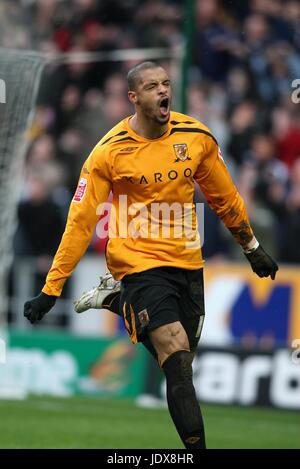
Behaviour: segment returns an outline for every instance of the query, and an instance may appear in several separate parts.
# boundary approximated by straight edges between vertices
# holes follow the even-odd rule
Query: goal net
[[[6,286],[8,269],[12,259],[12,239],[15,227],[17,202],[22,179],[23,162],[27,147],[26,130],[30,123],[42,69],[48,59],[37,53],[29,51],[22,51],[0,48],[0,332],[4,333],[8,303]]]

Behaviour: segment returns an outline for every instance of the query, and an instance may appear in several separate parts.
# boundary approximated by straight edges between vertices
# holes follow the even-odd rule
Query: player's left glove
[[[28,301],[24,305],[24,315],[32,324],[38,320],[41,320],[46,313],[48,313],[55,304],[57,297],[48,295],[42,292],[39,295]]]
[[[250,263],[253,271],[260,277],[266,277],[270,276],[273,281],[278,270],[278,266],[274,260],[265,252],[263,248],[259,245],[253,252],[248,253],[244,252],[246,257]]]

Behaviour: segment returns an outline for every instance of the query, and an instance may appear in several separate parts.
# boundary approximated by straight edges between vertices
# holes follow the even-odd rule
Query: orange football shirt
[[[204,266],[194,203],[194,180],[199,184],[210,205],[234,235],[239,232],[240,227],[246,227],[249,236],[253,235],[244,203],[231,178],[221,155],[217,142],[207,127],[192,117],[171,111],[167,132],[157,139],[147,139],[136,134],[129,126],[129,117],[125,118],[103,137],[93,150],[82,168],[77,189],[70,207],[65,231],[49,272],[43,290],[46,294],[59,296],[66,280],[72,273],[88,246],[100,215],[111,190],[113,195],[109,237],[106,251],[107,265],[116,280],[126,275],[161,266],[172,266],[187,269],[198,269]]]

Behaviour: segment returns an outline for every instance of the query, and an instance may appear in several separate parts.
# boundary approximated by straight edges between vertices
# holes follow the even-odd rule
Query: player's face
[[[170,117],[171,95],[171,89],[170,80],[167,74],[163,68],[157,67],[158,68],[148,69],[140,72],[140,81],[134,94],[135,96],[135,101],[133,101],[139,111],[143,113],[144,115],[158,124],[163,125],[167,123]]]

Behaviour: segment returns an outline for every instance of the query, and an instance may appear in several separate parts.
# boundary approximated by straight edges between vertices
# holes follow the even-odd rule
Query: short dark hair
[[[138,64],[128,71],[127,77],[128,87],[129,91],[135,91],[138,83],[140,81],[140,73],[144,70],[156,68],[158,68],[161,66],[151,61],[146,61],[139,64]]]

